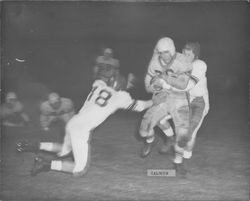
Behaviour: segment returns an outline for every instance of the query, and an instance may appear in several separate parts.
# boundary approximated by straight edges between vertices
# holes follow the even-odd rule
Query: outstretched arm
[[[146,109],[147,109],[153,105],[153,101],[151,100],[144,101],[142,100],[133,100],[133,101],[129,106],[127,109],[130,110],[137,112],[141,112]]]

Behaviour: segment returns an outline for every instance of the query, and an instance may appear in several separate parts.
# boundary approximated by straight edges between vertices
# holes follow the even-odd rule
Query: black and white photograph
[[[249,52],[250,48],[249,1],[183,1],[132,0],[60,1],[6,1],[0,1],[0,16],[1,78],[0,93],[1,97],[0,112],[0,201],[66,201],[101,200],[106,201],[121,200],[227,200],[250,200],[249,97]]]

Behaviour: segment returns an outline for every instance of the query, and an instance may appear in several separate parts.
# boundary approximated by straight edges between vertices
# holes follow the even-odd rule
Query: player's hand
[[[161,91],[163,88],[162,80],[163,81],[162,79],[157,76],[153,77],[150,83],[151,83],[152,88],[156,91]]]
[[[170,77],[175,78],[179,77],[177,76],[179,75],[173,72],[169,72],[168,75]]]
[[[156,105],[166,102],[167,98],[167,94],[163,92],[159,92],[161,93],[155,93],[152,98],[153,104]]]

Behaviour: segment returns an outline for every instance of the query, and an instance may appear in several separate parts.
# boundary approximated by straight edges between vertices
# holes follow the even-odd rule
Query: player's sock
[[[181,154],[177,152],[176,154],[175,152],[175,157],[173,161],[175,164],[181,164],[183,162],[183,158],[182,154]]]
[[[188,159],[190,159],[192,156],[192,151],[190,151],[184,150],[183,154],[183,158]]]
[[[152,137],[147,137],[146,139],[146,143],[153,143],[153,142],[155,138],[155,136],[150,136]]]
[[[60,152],[62,148],[62,145],[58,143],[48,142],[43,142],[39,143],[39,149],[44,151],[55,152]]]
[[[74,162],[70,161],[69,161],[53,160],[51,163],[51,170],[61,171],[69,173],[73,173],[74,166],[75,166]]]
[[[162,130],[166,136],[171,137],[174,135],[173,129],[170,127],[166,129],[164,129]]]

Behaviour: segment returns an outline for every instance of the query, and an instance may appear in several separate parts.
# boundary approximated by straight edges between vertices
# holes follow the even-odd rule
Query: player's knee
[[[77,129],[77,125],[72,121],[68,122],[68,123],[66,127],[66,131],[71,138],[76,138],[80,137],[81,134],[80,129]]]
[[[141,137],[146,137],[147,136],[147,132],[144,130],[139,130],[139,133]]]
[[[176,132],[177,136],[181,136],[179,137],[184,136],[188,135],[189,129],[190,128],[183,127],[181,128],[176,128]]]
[[[167,122],[169,121],[163,121],[165,122],[160,121],[158,124],[159,127],[163,130],[167,130],[171,128],[171,125]]]
[[[179,147],[183,148],[186,147],[189,140],[190,139],[186,136],[182,136],[182,137],[178,139],[177,143]]]
[[[190,138],[188,134],[189,130],[188,128],[179,128],[176,130],[177,136],[177,143],[179,147],[185,147],[187,144],[189,142]]]
[[[141,137],[149,137],[153,135],[153,132],[151,131],[145,130],[141,130],[140,128],[139,133]]]
[[[148,127],[140,127],[139,132],[140,136],[143,137],[149,137],[154,135],[154,133],[153,129],[149,129]]]

